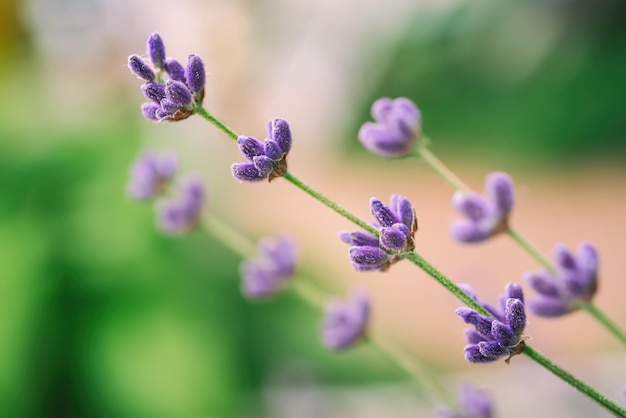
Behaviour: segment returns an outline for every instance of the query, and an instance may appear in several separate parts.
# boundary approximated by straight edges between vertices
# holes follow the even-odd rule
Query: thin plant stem
[[[590,398],[601,406],[621,417],[626,418],[626,411],[616,403],[587,384],[572,375],[551,361],[527,344],[524,352],[529,357],[559,378]],[[401,258],[406,258],[424,271],[452,293],[467,306],[484,315],[493,316],[453,282],[436,269],[422,257],[414,252],[401,254]],[[303,191],[344,217],[371,233],[378,235],[377,230],[336,203],[287,172],[284,178]],[[204,117],[235,140],[237,135],[217,119],[201,108],[204,112],[198,112]],[[450,180],[451,184],[457,183]]]
[[[622,329],[594,304],[590,302],[579,304],[580,308],[585,310],[591,315],[599,322],[603,324],[610,332],[622,342],[626,345],[626,334],[623,329]]]
[[[418,145],[416,148],[416,154],[420,157],[438,174],[455,189],[466,193],[472,190],[463,182],[449,169],[424,145]]]
[[[550,273],[554,273],[554,269],[550,262],[531,244],[522,236],[518,232],[509,226],[506,230],[506,233],[521,247],[542,266],[547,269]]]
[[[195,112],[210,122],[215,126],[222,131],[232,139],[237,141],[238,135],[234,131],[222,122],[207,111],[201,104],[197,104],[194,110]]]

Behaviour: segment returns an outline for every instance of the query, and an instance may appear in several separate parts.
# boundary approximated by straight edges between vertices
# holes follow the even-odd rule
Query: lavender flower
[[[372,106],[371,113],[376,123],[366,122],[360,129],[358,135],[360,141],[370,152],[386,157],[399,157],[407,154],[418,140],[421,134],[420,130],[421,116],[419,111],[413,102],[406,98],[398,98],[394,100],[387,98],[380,98]]]
[[[480,390],[470,385],[466,385],[461,387],[458,393],[459,408],[458,412],[448,408],[441,408],[437,411],[437,418],[493,418],[495,415],[493,409],[493,402],[491,397],[486,391]]]
[[[232,165],[232,173],[235,178],[241,182],[256,182],[261,181],[267,178],[270,181],[277,177],[283,176],[287,171],[286,157],[291,148],[292,138],[288,122],[284,119],[276,118],[269,122],[267,126],[268,132],[268,138],[262,143],[253,137],[244,136],[240,136],[237,141],[243,155],[247,158],[249,162],[243,163],[236,163]]]
[[[329,303],[326,308],[326,316],[322,331],[322,338],[324,345],[333,350],[341,350],[351,347],[364,337],[370,316],[370,301],[368,295],[361,291],[353,291],[348,301],[334,300]]]
[[[294,274],[295,270],[297,256],[295,243],[291,237],[287,235],[280,235],[275,237],[266,237],[260,240],[258,244],[259,256],[255,258],[244,261],[241,266],[242,284],[242,291],[248,298],[255,299],[267,298],[275,295],[290,281]]]
[[[465,346],[465,360],[474,363],[485,363],[494,361],[502,357],[507,356],[506,362],[508,363],[511,357],[522,352],[526,346],[522,334],[526,324],[526,318],[522,288],[516,284],[509,284],[506,288],[505,296],[500,298],[500,305],[499,310],[489,305],[483,305],[486,310],[491,313],[493,317],[485,316],[472,309],[465,307],[458,308],[456,312],[465,322],[473,325],[475,329],[466,329],[466,339],[470,344]],[[467,293],[480,303],[469,286],[464,286]]]
[[[152,33],[147,42],[148,55],[156,71],[144,60],[137,55],[131,55],[128,60],[129,67],[132,73],[147,82],[141,88],[145,97],[153,103],[144,103],[141,108],[142,114],[146,119],[154,121],[179,121],[187,118],[194,113],[196,105],[201,104],[204,97],[205,71],[201,58],[195,55],[190,55],[186,69],[174,58],[166,58],[165,46],[162,39],[158,33]],[[165,75],[169,76],[169,80],[162,79]]]
[[[576,256],[560,243],[554,249],[555,273],[551,275],[548,271],[538,272],[526,272],[523,277],[532,288],[538,293],[539,297],[529,301],[529,309],[536,315],[544,317],[558,317],[577,310],[581,304],[591,301],[597,289],[597,278],[599,263],[599,255],[594,245],[588,242],[581,242],[578,246],[578,250]]]
[[[150,152],[144,152],[134,163],[131,170],[131,177],[128,188],[128,193],[132,198],[140,200],[145,200],[153,198],[162,193],[165,186],[173,177],[176,173],[178,164],[176,156],[171,153],[166,153],[157,154]]]
[[[350,245],[349,256],[354,269],[360,271],[372,271],[376,270],[385,271],[394,263],[399,261],[398,253],[412,251],[414,247],[414,235],[418,228],[414,208],[408,199],[401,195],[397,194],[391,196],[389,207],[376,198],[370,200],[371,212],[375,219],[372,225],[376,227],[379,233],[378,237],[366,232],[342,232],[338,235],[342,241]]]
[[[205,198],[205,192],[203,184],[198,179],[190,178],[185,181],[181,184],[178,198],[160,201],[157,207],[158,223],[161,228],[166,232],[176,234],[187,232],[194,228],[197,224],[200,218]]]
[[[456,210],[468,219],[454,222],[451,231],[453,238],[460,242],[469,243],[476,243],[481,242],[500,232],[506,231],[508,227],[508,217],[512,209],[514,201],[514,195],[512,181],[508,174],[500,172],[494,172],[487,176],[485,182],[485,189],[486,197],[484,198],[473,192],[467,193],[457,191],[452,199],[452,203]]]

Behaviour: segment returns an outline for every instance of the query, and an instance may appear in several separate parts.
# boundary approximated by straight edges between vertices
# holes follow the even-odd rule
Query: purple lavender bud
[[[508,174],[501,172],[495,172],[487,175],[485,182],[485,190],[487,195],[502,216],[506,216],[512,209],[514,202],[514,196],[512,179]]]
[[[522,302],[524,302],[524,296],[522,286],[516,283],[509,283],[505,288],[505,299],[518,299]]]
[[[143,117],[149,120],[153,121],[157,121],[160,119],[156,116],[156,112],[160,107],[156,103],[148,102],[149,103],[144,103],[141,105],[141,109]]]
[[[383,268],[389,259],[389,255],[384,251],[378,247],[364,246],[356,247],[358,246],[354,246],[349,249],[349,255],[353,268],[358,271],[370,271],[379,270]]]
[[[191,54],[188,57],[187,65],[185,74],[188,86],[192,93],[197,96],[204,88],[206,79],[204,65],[202,60],[199,56]]]
[[[246,136],[238,136],[237,143],[241,151],[246,158],[251,162],[255,156],[264,155],[264,147],[262,143],[256,139],[252,137]]]
[[[241,267],[242,280],[242,291],[247,297],[255,299],[262,298],[266,298],[276,294],[290,281],[295,271],[296,259],[297,259],[295,243],[292,238],[286,235],[281,235],[276,237],[266,237],[261,239],[258,244],[259,256],[244,262]]]
[[[165,59],[165,64],[164,68],[167,73],[172,80],[178,81],[186,83],[185,68],[176,60],[172,58]]]
[[[379,243],[378,238],[368,233],[358,231],[354,232],[348,232],[344,231],[339,234],[340,239],[345,243],[354,246],[370,246],[377,247]]]
[[[179,234],[187,232],[194,228],[197,224],[201,215],[205,197],[204,187],[200,181],[190,177],[181,184],[178,196],[174,199],[165,200],[160,202],[157,206],[158,223],[165,232],[175,234]]]
[[[270,139],[266,139],[264,143],[264,152],[266,156],[272,160],[277,161],[281,160],[283,156],[283,152],[278,144],[274,141]]]
[[[322,334],[322,340],[325,346],[333,350],[339,350],[346,349],[356,344],[366,334],[366,329],[370,316],[370,304],[369,297],[364,292],[354,291],[347,301],[342,301],[336,300],[329,303],[326,308],[326,318],[323,325]]]
[[[550,317],[557,317],[579,309],[581,303],[589,302],[593,297],[597,289],[597,270],[599,266],[599,259],[596,249],[590,242],[580,242],[576,256],[563,245],[559,244],[554,248],[555,270],[554,274],[547,272],[525,272],[524,279],[539,293],[539,297],[531,301],[529,307],[533,313],[539,316]]]
[[[487,205],[483,198],[477,194],[472,192],[466,194],[457,190],[453,197],[452,202],[453,207],[460,213],[472,221],[479,221],[487,215],[488,211]]]
[[[503,312],[499,312],[488,305],[482,304],[494,317],[485,316],[472,309],[465,307],[458,308],[456,312],[465,322],[474,326],[474,330],[466,330],[465,335],[470,345],[465,347],[465,357],[469,362],[480,363],[492,361],[504,356],[508,356],[507,361],[514,355],[521,353],[525,347],[522,334],[526,324],[526,318],[521,287],[515,284],[508,284],[506,290],[507,295],[519,296],[519,298],[507,298]],[[480,303],[476,297],[475,300]]]
[[[288,123],[285,119],[277,118],[271,121],[269,125],[269,138],[277,143],[280,148],[284,154],[289,153],[291,147],[292,139],[290,128]],[[271,157],[271,155],[270,158],[275,159]]]
[[[258,169],[259,175],[265,178],[270,174],[274,167],[272,160],[268,156],[263,155],[253,157],[253,164]]]
[[[370,201],[371,212],[375,219],[377,220],[381,227],[390,227],[394,224],[400,222],[396,215],[392,212],[390,208],[383,203],[379,199],[373,198]]]
[[[176,156],[170,153],[155,154],[150,152],[144,152],[134,163],[131,170],[131,176],[128,188],[128,192],[131,197],[140,200],[144,200],[152,198],[161,193],[168,182],[172,179],[176,172],[178,163]]]
[[[173,115],[180,108],[177,103],[175,103],[169,99],[165,98],[167,99],[164,99],[160,102],[161,108],[167,115]]]
[[[166,98],[165,87],[164,85],[154,82],[149,82],[142,85],[141,88],[142,92],[146,98],[158,104],[164,99]]]
[[[128,59],[128,66],[131,71],[135,76],[148,82],[154,82],[156,77],[154,71],[150,67],[142,58],[137,55],[131,55]]]
[[[409,200],[403,195],[396,194],[391,196],[390,207],[402,223],[407,226],[410,231],[413,227],[415,215],[415,211],[413,206]]]
[[[173,112],[169,112],[160,107],[156,110],[155,115],[159,121],[170,118],[172,116]]]
[[[181,82],[173,80],[167,80],[165,87],[165,92],[167,99],[176,104],[179,108],[183,108],[189,106],[192,101],[192,97],[191,93],[185,84]]]
[[[451,231],[451,235],[456,241],[464,243],[479,243],[485,240],[491,236],[490,232],[477,223],[469,221],[456,221],[452,223]]]
[[[164,42],[158,33],[153,33],[148,39],[147,43],[147,47],[148,55],[153,64],[157,68],[163,68],[164,66],[166,55]]]
[[[407,245],[408,229],[404,224],[394,224],[394,227],[385,227],[381,228],[379,237],[380,241],[380,245],[385,249],[392,252],[399,251],[405,249]],[[402,228],[396,227],[397,226],[405,227],[406,231],[403,231]]]
[[[259,171],[253,162],[246,163],[236,163],[231,165],[232,174],[238,181],[243,182],[256,182],[264,180],[266,176],[259,172]]]
[[[394,100],[387,98],[381,98],[372,104],[372,115],[377,123],[366,122],[359,131],[358,137],[362,144],[370,151],[385,157],[398,157],[407,154],[420,135],[420,114],[414,104],[409,99],[401,98]]]

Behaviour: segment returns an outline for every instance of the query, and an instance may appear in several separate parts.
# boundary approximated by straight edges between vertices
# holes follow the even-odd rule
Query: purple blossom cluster
[[[492,398],[488,392],[478,389],[470,385],[464,385],[459,390],[457,397],[459,403],[459,407],[456,411],[449,408],[441,408],[436,411],[437,418],[494,418],[495,416]]]
[[[342,350],[351,347],[361,340],[365,335],[371,312],[371,305],[369,296],[364,291],[353,291],[347,300],[334,299],[326,305],[326,315],[322,330],[322,340],[324,345],[333,350]]]
[[[291,148],[292,140],[291,131],[287,121],[280,118],[275,118],[267,123],[267,138],[262,143],[254,137],[246,136],[240,136],[237,141],[239,148],[248,161],[244,163],[236,163],[232,165],[232,173],[235,178],[241,182],[257,182],[266,179],[270,181],[277,177],[283,176],[287,170],[286,158]]]
[[[465,193],[458,191],[453,195],[452,203],[455,209],[467,218],[453,223],[451,231],[453,238],[460,242],[467,243],[476,243],[484,241],[496,234],[508,230],[508,218],[514,203],[513,183],[509,175],[502,172],[494,172],[487,176],[485,182],[485,198],[474,192]]]
[[[399,260],[397,254],[414,250],[414,235],[418,228],[414,207],[407,198],[399,194],[391,195],[389,207],[376,198],[370,199],[370,208],[375,220],[372,224],[378,231],[378,237],[366,232],[359,231],[353,232],[342,231],[339,236],[342,241],[350,245],[349,256],[354,269],[360,271],[385,271],[395,262]]]
[[[526,317],[523,292],[521,286],[511,283],[506,286],[505,295],[500,297],[498,308],[480,302],[473,291],[469,286],[463,285],[465,292],[485,308],[492,316],[483,315],[473,309],[466,307],[461,307],[456,310],[456,314],[460,316],[466,323],[473,325],[474,329],[470,328],[466,329],[466,338],[469,343],[464,349],[466,360],[473,363],[483,363],[492,362],[506,355],[508,362],[512,356],[523,352],[525,344],[522,334],[526,324]]]
[[[178,162],[176,157],[173,153],[166,152],[158,154],[150,151],[143,153],[134,163],[131,168],[130,179],[128,187],[128,194],[133,198],[139,200],[146,200],[154,198],[163,193],[166,186],[176,173],[178,166]]]
[[[536,315],[543,317],[558,317],[579,309],[581,303],[586,303],[591,301],[597,289],[597,280],[599,264],[599,255],[594,245],[588,242],[581,242],[578,246],[578,250],[575,255],[561,243],[554,248],[555,272],[551,273],[547,271],[539,272],[525,272],[524,279],[540,296],[529,301],[529,309]]]
[[[366,122],[360,129],[358,135],[359,140],[370,152],[385,157],[399,157],[407,154],[419,139],[421,134],[421,114],[413,102],[406,98],[398,98],[394,100],[389,98],[381,98],[372,103],[371,114],[376,122]]]
[[[206,77],[203,63],[200,57],[192,54],[188,56],[186,67],[173,58],[167,58],[163,40],[158,33],[153,33],[147,40],[147,53],[153,68],[142,58],[136,54],[128,57],[128,65],[132,74],[145,82],[141,87],[142,92],[149,102],[143,103],[141,107],[143,116],[148,120],[157,121],[179,121],[187,118],[194,113],[194,104],[203,102],[204,94],[204,89]],[[164,82],[164,75],[170,77]]]
[[[181,234],[192,230],[197,224],[201,216],[203,207],[205,202],[205,192],[203,184],[197,178],[188,178],[180,184],[178,195],[174,198],[167,199],[159,201],[157,207],[157,215],[158,223],[162,230],[168,233],[175,234]]]
[[[273,237],[265,237],[260,240],[258,244],[258,249],[259,255],[255,258],[245,260],[242,264],[240,269],[242,278],[242,291],[249,299],[261,299],[270,297],[275,295],[289,283],[293,276],[295,271],[297,258],[297,250],[294,240],[288,235],[284,234]]]

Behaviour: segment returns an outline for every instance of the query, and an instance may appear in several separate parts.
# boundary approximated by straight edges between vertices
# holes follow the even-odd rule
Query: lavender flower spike
[[[370,301],[368,295],[361,291],[353,291],[348,301],[334,300],[329,303],[326,308],[326,316],[322,330],[322,340],[325,346],[333,350],[341,350],[346,349],[354,345],[364,337],[370,316]]]
[[[267,298],[273,296],[283,289],[293,276],[295,271],[297,255],[296,247],[294,241],[290,236],[285,234],[274,237],[266,237],[261,239],[258,244],[259,256],[255,258],[244,261],[241,266],[242,284],[242,291],[244,295],[251,299],[258,299]]]
[[[240,149],[243,154],[249,162],[245,163],[236,163],[232,165],[232,173],[235,178],[241,182],[257,182],[267,179],[271,181],[277,177],[283,176],[287,171],[287,164],[286,159],[287,155],[290,150],[292,141],[291,133],[288,122],[284,119],[276,118],[268,123],[268,138],[262,143],[255,138],[247,136],[240,136],[237,141]]]
[[[378,228],[378,238],[366,232],[341,232],[339,236],[342,241],[350,245],[349,255],[353,268],[358,271],[386,271],[391,265],[399,260],[398,253],[412,251],[414,247],[414,235],[418,228],[414,208],[408,199],[401,195],[392,195],[390,205],[386,205],[378,199],[374,198],[370,199],[370,208],[375,220],[373,225]]]
[[[205,192],[203,184],[198,180],[194,178],[189,178],[181,184],[178,198],[158,202],[157,208],[158,224],[165,232],[173,234],[181,234],[192,230],[197,224],[201,215],[205,199]]]
[[[452,204],[459,213],[465,216],[465,220],[453,222],[451,233],[455,240],[465,243],[478,243],[484,241],[493,236],[508,229],[508,219],[514,203],[514,196],[512,180],[508,174],[500,172],[494,172],[487,176],[485,182],[485,194],[484,198],[473,192],[465,193],[457,190],[452,200]]]
[[[577,254],[573,254],[562,243],[554,247],[555,273],[551,275],[548,271],[538,272],[526,272],[523,276],[529,285],[540,295],[529,301],[529,309],[536,315],[544,317],[558,317],[580,309],[580,304],[591,301],[597,290],[597,280],[599,264],[599,256],[594,245],[588,242],[579,242]]]
[[[521,353],[525,347],[525,342],[522,333],[526,324],[526,317],[521,287],[514,284],[508,284],[506,291],[506,296],[502,299],[500,311],[488,305],[483,305],[494,317],[482,315],[473,309],[465,307],[457,308],[456,313],[465,321],[476,328],[466,330],[466,337],[469,343],[465,348],[465,357],[467,361],[474,363],[483,363],[492,362],[502,357],[508,357],[504,360],[508,363],[511,357]],[[468,293],[478,301],[469,291]]]
[[[162,193],[165,186],[173,177],[177,170],[178,163],[175,155],[167,152],[159,154],[148,152],[144,152],[134,163],[131,170],[131,178],[128,187],[128,192],[131,197],[138,200],[145,200],[153,198]]]
[[[486,391],[480,390],[470,385],[465,385],[460,388],[457,396],[459,403],[458,412],[448,408],[441,408],[436,411],[437,418],[494,418],[495,416],[492,397]]]
[[[413,102],[406,98],[398,98],[394,100],[387,98],[381,98],[374,102],[371,111],[372,115],[376,122],[366,122],[359,130],[358,137],[361,143],[372,153],[385,157],[399,157],[407,154],[419,139],[421,135],[421,114]]]

